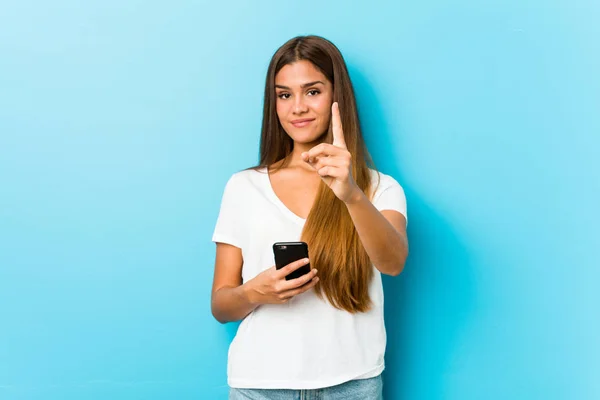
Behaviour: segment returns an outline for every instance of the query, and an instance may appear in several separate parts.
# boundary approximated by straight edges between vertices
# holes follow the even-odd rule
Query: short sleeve
[[[242,238],[243,228],[241,222],[241,200],[243,197],[240,192],[239,182],[235,175],[230,178],[225,187],[223,194],[218,217],[212,238],[212,242],[219,242],[229,244],[241,248],[242,246]]]
[[[386,210],[393,210],[402,214],[405,218],[408,225],[407,210],[407,204],[404,191],[401,185],[392,177],[385,174],[379,173],[379,183],[373,197],[373,204],[379,211]],[[375,183],[377,183],[377,177],[375,177]]]

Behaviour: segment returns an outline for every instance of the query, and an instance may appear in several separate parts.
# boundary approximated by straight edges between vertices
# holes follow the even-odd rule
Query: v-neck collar
[[[283,214],[296,223],[300,225],[305,225],[306,219],[302,218],[290,210],[281,200],[277,195],[274,190],[271,183],[270,179],[270,175],[268,171],[268,167],[264,167],[258,171],[263,175],[263,179],[267,195],[270,199],[280,210]]]

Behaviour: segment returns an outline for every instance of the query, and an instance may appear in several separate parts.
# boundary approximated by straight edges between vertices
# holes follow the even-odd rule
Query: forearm
[[[219,289],[214,293],[211,306],[213,315],[218,321],[222,323],[238,321],[244,318],[254,310],[259,305],[252,302],[249,295],[248,289],[246,285],[242,285],[235,287],[223,287]]]
[[[379,210],[373,205],[362,191],[358,190],[356,195],[346,203],[347,208],[353,221],[361,242],[374,265],[380,272],[389,275],[398,275],[403,269],[408,253],[408,242],[406,236],[397,231]]]

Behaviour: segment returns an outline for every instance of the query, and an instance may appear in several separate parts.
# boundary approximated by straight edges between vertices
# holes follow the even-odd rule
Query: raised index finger
[[[337,102],[332,103],[332,121],[333,141],[333,145],[337,147],[346,148],[346,145],[343,132],[340,113],[339,112],[339,106]]]

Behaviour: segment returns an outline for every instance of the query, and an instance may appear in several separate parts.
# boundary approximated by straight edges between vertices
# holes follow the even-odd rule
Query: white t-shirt
[[[312,289],[295,297],[285,304],[265,304],[258,307],[243,320],[229,349],[228,368],[228,385],[235,388],[288,389],[314,389],[332,386],[354,379],[364,379],[377,376],[384,370],[384,357],[386,342],[383,308],[383,288],[379,271],[373,267],[375,272],[368,290],[374,306],[367,312],[354,314],[334,308],[326,299],[320,300]],[[275,264],[272,246],[277,241],[299,241],[305,220],[290,211],[273,191],[266,168],[259,170],[245,170],[232,175],[225,188],[220,211],[212,240],[233,245],[241,249],[243,258],[242,278],[244,283]],[[375,192],[372,202],[378,210],[395,210],[406,216],[406,200],[403,189],[391,176],[380,173],[379,185],[376,171],[371,170]]]

